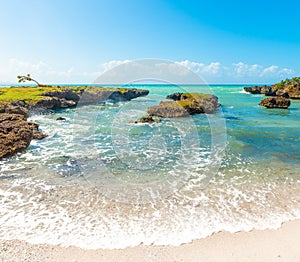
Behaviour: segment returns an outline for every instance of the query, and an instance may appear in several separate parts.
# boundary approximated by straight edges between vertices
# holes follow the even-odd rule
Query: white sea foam
[[[4,181],[5,186],[0,189],[1,202],[0,223],[2,229],[0,235],[1,239],[19,239],[34,243],[42,243],[68,246],[72,245],[87,249],[106,248],[123,248],[140,244],[171,245],[178,245],[189,242],[194,239],[203,238],[219,231],[236,232],[242,230],[248,231],[254,229],[279,228],[282,222],[293,219],[300,218],[300,210],[292,196],[299,189],[299,185],[277,184],[261,185],[260,187],[240,181],[233,186],[224,184],[216,180],[206,190],[200,190],[194,180],[190,180],[187,185],[173,195],[150,204],[138,205],[114,202],[104,197],[97,191],[83,181],[77,180],[71,180],[67,183],[64,178],[54,176],[48,173],[21,179]],[[290,202],[280,205],[282,201],[290,198]],[[226,180],[229,184],[234,181]]]

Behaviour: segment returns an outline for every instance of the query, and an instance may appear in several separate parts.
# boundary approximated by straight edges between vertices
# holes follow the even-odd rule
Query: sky
[[[43,83],[91,83],[102,73],[124,62],[148,58],[165,59],[189,68],[208,83],[274,83],[286,78],[300,76],[300,21],[299,16],[300,2],[295,0],[277,1],[230,1],[218,0],[214,1],[162,0],[105,0],[0,0],[0,84],[17,82],[16,75],[29,73]]]

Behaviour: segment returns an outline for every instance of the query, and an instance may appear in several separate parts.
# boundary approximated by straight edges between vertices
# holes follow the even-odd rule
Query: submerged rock
[[[32,139],[42,139],[46,137],[46,135],[42,133],[38,130],[38,125],[34,123],[27,122],[25,116],[18,114],[1,113],[0,116],[0,160],[3,158],[12,156],[28,147]]]
[[[213,113],[220,105],[216,96],[208,94],[190,93],[175,93],[166,97],[176,101],[161,101],[159,105],[150,107],[147,110],[148,116],[168,117],[168,118],[181,117],[194,114],[209,113]]]
[[[148,115],[148,116],[143,117],[138,121],[134,122],[137,123],[148,123],[150,124],[157,123],[161,122],[161,120],[156,118],[152,118],[154,117]]]
[[[55,121],[65,121],[67,119],[63,117],[59,117],[55,119],[57,120]]]
[[[266,98],[260,101],[259,105],[263,106],[267,108],[280,108],[287,109],[290,105],[290,100],[288,98],[282,97],[274,97],[270,98]]]

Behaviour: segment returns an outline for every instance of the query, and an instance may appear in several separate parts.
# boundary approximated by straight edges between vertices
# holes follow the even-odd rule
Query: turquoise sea
[[[116,103],[112,101],[91,105],[81,105],[76,108],[30,116],[30,120],[39,124],[41,130],[49,135],[46,139],[32,142],[27,151],[14,157],[0,162],[0,239],[18,239],[36,243],[58,244],[65,246],[73,245],[88,249],[101,248],[123,248],[141,244],[178,245],[222,231],[234,232],[254,229],[277,228],[285,221],[300,218],[300,101],[293,100],[289,109],[266,109],[257,105],[263,96],[244,93],[242,85],[185,86],[153,85],[128,86],[151,90],[149,95],[127,102]],[[164,120],[153,125],[133,123],[145,114],[147,106],[157,104],[172,92],[188,92],[212,93],[218,96],[221,106],[215,115],[195,115],[190,117]],[[65,117],[67,121],[55,121],[60,116]]]

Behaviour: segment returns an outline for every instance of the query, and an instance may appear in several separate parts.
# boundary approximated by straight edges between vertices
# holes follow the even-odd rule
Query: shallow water
[[[121,248],[140,244],[177,245],[210,235],[221,230],[235,231],[279,227],[282,222],[300,217],[300,155],[299,120],[300,101],[293,101],[289,110],[267,109],[257,106],[261,96],[243,93],[242,86],[214,86],[207,88],[200,86],[141,86],[150,90],[149,96],[126,102],[115,103],[109,102],[64,110],[54,114],[36,115],[31,117],[49,137],[41,141],[34,141],[26,152],[10,159],[0,162],[0,213],[0,239],[20,239],[35,243],[73,245],[85,248]],[[148,106],[158,104],[166,95],[178,91],[211,92],[217,95],[222,106],[215,115],[197,115],[192,117],[164,120],[160,123],[152,125],[133,123],[143,115]],[[66,117],[67,121],[54,121],[59,116]]]

